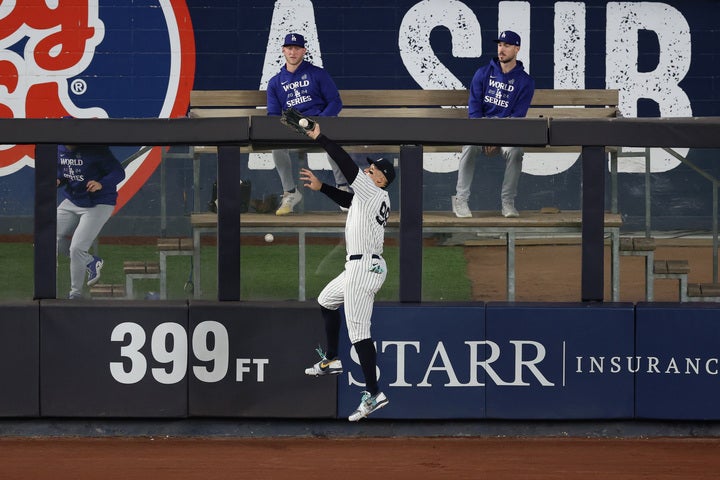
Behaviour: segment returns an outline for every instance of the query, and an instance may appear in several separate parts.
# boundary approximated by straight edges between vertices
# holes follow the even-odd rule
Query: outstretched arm
[[[315,191],[320,191],[323,193],[336,203],[342,207],[349,208],[353,197],[352,193],[341,190],[327,184],[321,182],[314,174],[311,170],[305,168],[301,168],[300,179],[304,182],[304,186]]]
[[[306,132],[308,136],[314,139],[323,147],[340,169],[347,180],[348,184],[352,184],[360,170],[359,168],[345,150],[333,141],[321,133],[319,123],[316,121],[313,129]]]

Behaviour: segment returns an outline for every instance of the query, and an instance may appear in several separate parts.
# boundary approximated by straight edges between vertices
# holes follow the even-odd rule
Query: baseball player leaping
[[[345,150],[321,133],[318,123],[307,134],[321,145],[339,167],[351,186],[354,193],[341,190],[323,183],[308,169],[301,169],[301,177],[305,187],[322,192],[342,207],[349,208],[345,227],[346,255],[345,269],[322,290],[318,299],[325,324],[327,348],[325,353],[318,349],[322,359],[304,372],[308,375],[331,375],[343,373],[341,360],[337,358],[341,317],[338,309],[344,302],[347,328],[350,340],[358,354],[367,389],[363,394],[359,406],[349,417],[349,421],[357,421],[389,403],[387,397],[379,389],[376,372],[376,352],[370,331],[374,297],[384,283],[387,274],[385,261],[382,257],[385,227],[390,213],[390,201],[386,189],[396,177],[392,163],[385,159],[368,160],[369,166],[361,171]]]

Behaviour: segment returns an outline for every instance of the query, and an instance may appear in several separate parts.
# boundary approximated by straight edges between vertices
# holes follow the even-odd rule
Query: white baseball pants
[[[350,340],[352,344],[371,337],[371,320],[375,294],[379,291],[384,282],[387,275],[386,261],[381,257],[374,260],[370,254],[366,254],[357,260],[346,260],[345,269],[324,288],[318,298],[318,304],[330,310],[337,310],[343,303],[345,308],[346,323]]]

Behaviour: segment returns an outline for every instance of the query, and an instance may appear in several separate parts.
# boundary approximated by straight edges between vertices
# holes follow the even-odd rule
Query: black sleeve
[[[323,183],[320,190],[323,193],[331,199],[340,206],[345,208],[349,208],[351,204],[354,194],[331,186],[327,184]]]
[[[344,149],[323,134],[320,134],[316,140],[326,151],[338,166],[347,180],[348,184],[352,184],[359,172],[359,168]]]

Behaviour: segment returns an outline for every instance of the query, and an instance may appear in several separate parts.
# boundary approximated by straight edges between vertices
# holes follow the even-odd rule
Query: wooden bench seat
[[[469,94],[467,90],[453,90],[394,89],[390,90],[339,90],[344,105],[339,117],[464,118],[468,118],[467,107]],[[527,114],[527,118],[610,118],[619,116],[619,94],[617,89],[536,89]],[[266,107],[267,103],[266,92],[261,90],[196,90],[191,92],[189,116],[195,118],[230,117],[245,116],[250,117],[267,115]],[[399,146],[358,145],[346,148],[352,153],[398,153]],[[528,147],[524,150],[529,153],[541,152],[552,153],[579,152],[579,147]],[[459,153],[463,145],[427,146],[422,148],[426,153],[440,152]],[[217,154],[217,148],[197,146],[192,149],[194,159],[200,154]],[[242,147],[243,152],[262,152],[268,150]],[[616,149],[609,146],[608,151],[615,155]]]
[[[192,239],[186,237],[182,238],[159,238],[157,241],[157,246],[158,250],[163,251],[183,251],[192,250]]]
[[[662,279],[672,279],[678,281],[678,291],[679,301],[684,302],[688,301],[688,276],[690,269],[688,260],[655,260],[653,270],[655,278]]]
[[[620,237],[619,254],[622,256],[636,256],[644,257],[645,261],[645,299],[649,302],[654,300],[654,277],[655,267],[654,254],[656,247],[655,239],[642,237]]]
[[[521,216],[516,218],[504,218],[496,211],[475,211],[472,218],[458,218],[451,212],[423,212],[423,233],[465,233],[469,232],[502,236],[506,244],[506,259],[507,299],[512,302],[515,298],[515,242],[518,235],[580,235],[582,228],[582,213],[578,211],[558,211],[552,214],[535,211],[521,211]],[[334,212],[306,212],[301,215],[280,216],[264,214],[248,213],[240,215],[240,233],[257,234],[276,233],[291,233],[298,235],[298,268],[298,300],[305,301],[305,256],[306,234],[343,234],[347,215]],[[193,281],[196,295],[201,292],[200,261],[201,235],[217,231],[217,213],[195,213],[190,216],[193,233],[194,257],[195,264]],[[618,255],[619,233],[622,222],[620,214],[605,213],[604,230],[610,234],[612,259],[611,278],[613,301],[619,301],[619,268]],[[393,234],[399,231],[400,221],[399,215],[391,215],[385,232]]]
[[[720,302],[720,284],[710,283],[702,283],[698,284],[688,284],[687,301],[696,302]]]
[[[656,248],[656,243],[654,238],[636,237],[621,237],[619,247],[621,252],[633,252],[654,251]]]
[[[687,260],[658,260],[654,262],[654,270],[655,274],[685,274],[689,273],[690,269],[689,264]]]
[[[343,102],[341,117],[370,117],[467,118],[468,90],[415,90],[341,90],[340,94]],[[618,116],[618,90],[593,89],[589,90],[554,89],[536,89],[527,118],[609,118]],[[258,90],[219,90],[215,91],[191,91],[189,116],[195,118],[247,116],[266,115],[266,92]]]
[[[147,261],[125,261],[123,264],[123,269],[125,274],[154,274],[159,273],[160,269],[159,262]]]
[[[134,280],[143,279],[157,279],[161,278],[161,269],[160,262],[148,261],[124,261],[123,268],[126,280],[125,287],[125,296],[130,299],[134,299]]]
[[[92,298],[107,298],[118,299],[126,297],[126,291],[124,285],[116,284],[99,284],[99,283],[89,288]]]
[[[175,237],[173,238],[159,238],[157,241],[157,247],[159,251],[159,267],[160,289],[160,299],[164,300],[167,299],[167,256],[193,256],[194,252],[193,239],[186,237]]]
[[[568,228],[576,229],[581,227],[582,215],[580,211],[560,211],[554,214],[543,213],[538,210],[523,210],[520,217],[512,218],[504,218],[496,211],[473,211],[473,218],[458,218],[452,212],[426,211],[423,215],[423,229],[462,228],[495,228],[504,230],[530,228]],[[344,228],[347,216],[334,212],[306,212],[300,215],[279,216],[270,214],[247,213],[240,216],[241,228],[255,227],[267,229],[278,228]],[[217,228],[217,213],[191,213],[191,227],[196,228]],[[623,224],[620,214],[605,213],[605,227],[619,227]],[[398,228],[400,220],[399,215],[392,214],[388,221],[388,228]]]

